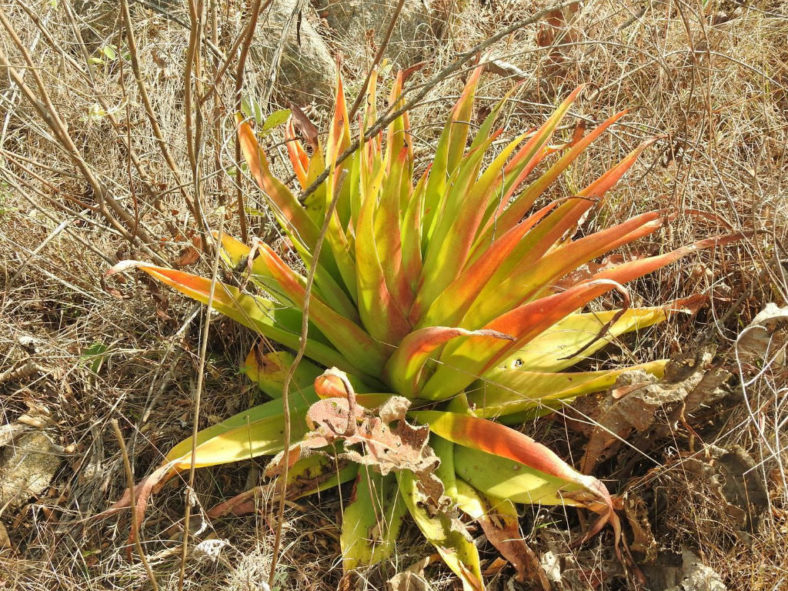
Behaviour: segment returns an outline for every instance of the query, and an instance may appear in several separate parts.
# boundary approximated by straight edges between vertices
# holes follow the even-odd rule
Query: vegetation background
[[[201,235],[211,228],[258,237],[286,249],[238,160],[231,118],[238,105],[265,131],[269,153],[284,159],[280,110],[299,105],[320,131],[326,128],[338,62],[350,101],[356,98],[381,43],[396,2],[333,1],[157,0],[130,2],[128,18],[116,0],[0,1],[0,572],[0,589],[144,589],[151,584],[136,556],[130,561],[126,520],[90,521],[126,487],[122,455],[109,421],[118,419],[138,480],[174,444],[190,434],[203,310],[143,278],[103,280],[104,271],[120,259],[146,259],[209,273],[210,264],[200,251]],[[653,589],[788,589],[788,529],[785,430],[788,414],[785,309],[766,325],[768,341],[759,358],[741,356],[736,340],[766,304],[788,305],[788,161],[788,5],[778,0],[739,2],[732,0],[587,0],[551,14],[488,47],[474,122],[516,82],[520,84],[505,118],[504,140],[539,123],[579,82],[592,85],[564,133],[569,137],[577,121],[592,123],[627,107],[632,112],[563,179],[565,190],[597,175],[646,137],[661,135],[598,214],[601,225],[661,206],[681,213],[676,223],[641,249],[649,253],[734,229],[748,233],[740,246],[686,260],[638,283],[633,291],[647,305],[702,291],[710,301],[697,315],[621,343],[621,359],[703,359],[703,370],[720,377],[694,412],[679,419],[658,408],[651,424],[596,469],[595,475],[631,500],[627,533]],[[415,66],[406,87],[417,88],[440,69],[503,28],[548,6],[542,1],[407,0],[385,49],[384,73]],[[394,573],[408,569],[438,590],[456,584],[440,567],[424,567],[424,545],[403,543],[393,560],[353,579],[342,578],[337,525],[346,488],[290,506],[277,585],[283,589],[384,588]],[[273,524],[270,511],[252,517],[198,522],[194,542],[206,542],[189,557],[185,589],[261,589],[268,575]],[[522,516],[523,532],[559,589],[620,589],[632,586],[614,559],[608,532],[578,550],[569,547],[570,532],[581,529],[576,513],[534,508]],[[200,427],[207,426],[253,403],[256,389],[237,371],[255,336],[218,316],[211,326]],[[145,551],[162,588],[177,588],[184,488],[170,485],[155,497],[144,527]],[[412,117],[416,154],[428,154],[469,70],[435,84]],[[253,462],[197,472],[197,512],[258,483],[261,464]],[[527,426],[570,462],[580,457],[590,431],[566,413]],[[480,539],[492,588],[512,588],[513,574]],[[251,7],[263,5],[246,53]],[[596,398],[583,407],[593,415]]]

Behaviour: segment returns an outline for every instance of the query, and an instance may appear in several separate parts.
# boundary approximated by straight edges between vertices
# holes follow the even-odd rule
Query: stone
[[[376,47],[382,41],[397,4],[397,0],[317,0],[315,7],[319,15],[325,19],[337,37],[341,47],[348,51],[353,50],[353,55],[345,56],[364,69],[374,56],[376,50],[372,48],[368,41],[364,44],[359,41],[372,38]],[[429,2],[421,0],[406,0],[404,4],[385,52],[385,56],[400,68],[407,68],[424,59],[434,45],[436,38]]]
[[[50,484],[62,461],[57,448],[43,431],[35,430],[21,435],[3,449],[0,458],[0,507],[9,506],[13,508],[20,506],[32,497],[40,495]]]
[[[258,96],[264,91],[269,83],[268,77],[271,62],[282,39],[285,35],[273,90],[286,100],[302,106],[314,101],[326,103],[332,101],[336,80],[336,65],[325,43],[309,20],[309,3],[302,3],[302,16],[298,27],[298,16],[292,19],[287,33],[283,29],[288,22],[298,0],[277,0],[261,15],[250,53],[251,60],[247,71],[257,87]]]

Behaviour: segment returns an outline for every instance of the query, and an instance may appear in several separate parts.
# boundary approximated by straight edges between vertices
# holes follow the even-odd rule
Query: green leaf
[[[396,541],[407,509],[399,492],[395,475],[391,473],[384,477],[369,467],[363,467],[359,472],[353,499],[344,509],[340,540],[343,560],[343,569],[347,571],[362,566],[375,564],[389,557],[396,547]]]
[[[292,349],[298,349],[301,319],[301,312],[293,308],[285,308],[269,299],[261,297],[244,294],[236,287],[217,282],[214,294],[213,308],[243,325]],[[210,292],[211,280],[188,273],[133,261],[124,261],[115,266],[111,272],[117,272],[135,267],[144,271],[153,277],[201,303],[207,304]],[[325,366],[335,366],[351,373],[363,373],[332,347],[315,337],[307,339],[306,356]]]
[[[432,326],[414,331],[406,336],[389,359],[386,365],[385,371],[389,381],[400,394],[407,397],[414,397],[421,394],[421,387],[424,380],[425,366],[437,349],[451,340],[464,336],[475,336],[499,339],[510,339],[507,335],[494,331],[470,331],[460,328]]]
[[[249,124],[243,121],[239,113],[236,117],[238,124],[238,135],[243,153],[251,174],[268,199],[280,224],[290,235],[294,242],[298,241],[309,247],[314,246],[320,231],[299,201],[286,186],[271,173],[270,167],[265,153],[259,145]]]
[[[268,116],[263,123],[261,131],[264,133],[269,131],[285,123],[291,115],[291,111],[288,109],[281,109],[276,111],[275,111]]]
[[[695,300],[676,300],[662,307],[632,308],[622,311],[618,309],[585,313],[572,314],[560,320],[510,356],[498,366],[502,368],[541,372],[557,372],[574,365],[616,340],[617,337],[626,333],[643,329],[666,320],[674,314],[686,311],[691,312],[696,309]],[[485,375],[492,379],[501,372],[496,369]],[[616,322],[601,334],[601,330],[615,318]]]
[[[476,336],[462,337],[446,345],[441,356],[442,363],[423,388],[421,395],[433,400],[445,399],[462,390],[479,376],[498,364],[501,359],[524,346],[562,318],[603,294],[613,289],[617,284],[611,281],[596,281],[579,284],[563,292],[539,299],[513,309],[487,324],[484,329],[507,333],[514,337],[513,342],[493,341]]]
[[[457,467],[457,475],[482,493],[499,498],[506,498],[519,504],[576,505],[571,499],[562,493],[581,490],[580,486],[568,483],[564,480],[533,469],[525,469],[521,463],[475,449],[462,446],[455,446],[455,460]]]
[[[623,373],[635,370],[642,370],[659,377],[663,375],[667,359],[653,362],[611,370],[570,373],[547,373],[524,371],[519,368],[497,368],[489,372],[465,396],[474,416],[486,418],[494,418],[508,415],[530,409],[547,408],[556,408],[561,400],[573,399],[586,394],[603,391],[613,386],[617,378]]]
[[[116,51],[117,47],[111,44],[104,46],[101,50],[104,56],[105,56],[110,60],[115,60],[117,56]]]
[[[283,436],[284,423],[282,399],[270,401],[235,415],[198,433],[195,461],[195,467],[203,467],[234,462],[263,455],[273,455],[282,451],[284,445]],[[291,412],[291,433],[293,442],[299,441],[308,430],[305,419],[308,408],[319,399],[312,388],[291,392],[290,400]],[[174,470],[190,469],[191,461],[192,437],[179,442],[167,455],[166,459]]]
[[[445,563],[462,581],[464,591],[483,591],[484,587],[478,552],[465,527],[459,520],[453,519],[445,512],[439,510],[433,514],[425,508],[424,494],[418,489],[417,480],[411,472],[397,472],[397,477],[404,502],[417,525],[425,537],[436,549]]]
[[[90,363],[90,371],[95,374],[98,374],[104,362],[108,356],[105,354],[109,350],[108,346],[100,342],[96,342],[89,347],[85,349],[80,357],[84,361]]]
[[[444,411],[413,411],[410,415],[418,421],[429,425],[432,432],[456,444],[454,461],[458,475],[480,491],[499,498],[507,498],[516,502],[576,505],[587,508],[602,515],[598,528],[609,521],[615,522],[612,500],[604,484],[592,477],[576,471],[548,448],[520,432],[489,420]],[[468,449],[476,452],[470,458],[466,454]],[[514,467],[503,460],[520,465]],[[518,480],[513,486],[512,479]]]
[[[262,355],[257,345],[253,346],[244,363],[243,370],[249,379],[257,383],[259,388],[273,398],[281,398],[286,377],[295,356],[287,351],[272,351]],[[316,377],[323,373],[323,369],[303,358],[298,365],[291,383],[291,388],[296,389],[308,388],[312,386]]]

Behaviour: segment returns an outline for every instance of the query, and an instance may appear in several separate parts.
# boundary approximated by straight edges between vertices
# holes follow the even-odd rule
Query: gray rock
[[[62,461],[54,445],[43,431],[37,430],[20,435],[15,441],[4,448],[0,457],[0,507],[7,505],[13,508],[21,505],[31,497],[40,495],[49,485]]]
[[[374,42],[378,45],[383,38],[397,4],[397,0],[317,0],[315,6],[320,16],[325,19],[338,38],[340,46],[347,51],[353,51],[353,55],[347,57],[363,66],[367,57],[372,58],[374,54],[366,41],[368,32],[372,30]],[[406,0],[394,29],[390,42],[386,49],[385,56],[402,68],[406,68],[424,59],[434,45],[436,39],[429,2],[425,0]]]
[[[682,567],[680,572],[678,584],[667,589],[664,591],[728,591],[720,576],[714,570],[703,564],[699,557],[689,551],[682,552]]]
[[[641,566],[648,582],[647,587],[653,591],[727,591],[727,587],[718,573],[702,563],[701,559],[693,552],[685,549],[680,556],[666,553],[659,556],[655,564]]]
[[[269,10],[260,15],[257,32],[250,52],[251,62],[247,71],[256,81],[259,93],[263,92],[269,83],[268,77],[271,62],[274,58],[279,44],[283,43],[274,86],[275,91],[288,100],[300,105],[308,104],[314,100],[323,101],[330,101],[333,96],[336,77],[336,69],[335,62],[323,40],[309,21],[309,4],[304,1],[300,25],[298,29],[298,17],[293,19],[287,32],[282,29],[289,21],[297,0],[278,0],[273,2]]]

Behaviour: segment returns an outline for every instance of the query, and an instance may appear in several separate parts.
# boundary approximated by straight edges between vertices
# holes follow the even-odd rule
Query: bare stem
[[[167,165],[172,172],[182,195],[190,210],[196,219],[198,213],[194,201],[185,191],[185,187],[180,170],[175,161],[164,138],[162,131],[148,95],[147,88],[142,76],[139,63],[137,46],[129,9],[128,0],[121,0],[121,10],[127,35],[127,41],[132,68],[139,93],[155,139]]]
[[[241,95],[245,66],[252,39],[253,39],[259,15],[261,11],[261,0],[251,0],[249,21],[244,32],[238,64],[235,77],[235,88],[234,95],[236,112],[241,110]],[[244,243],[248,242],[248,231],[243,196],[243,188],[242,173],[240,168],[241,154],[240,140],[236,134],[235,149],[236,173],[236,197],[238,216],[240,224],[241,239]],[[272,0],[267,0],[263,9],[271,4]]]
[[[190,531],[191,504],[196,470],[197,436],[199,429],[199,421],[207,347],[211,318],[211,312],[217,283],[218,269],[221,249],[217,246],[214,256],[209,294],[207,303],[206,316],[201,337],[200,354],[195,393],[195,401],[194,405],[190,462],[187,492],[187,499],[184,516],[184,527],[178,590],[182,591],[185,577],[185,571],[188,552],[188,539]],[[220,216],[219,235],[222,233],[224,216]]]
[[[122,455],[125,473],[129,489],[131,507],[130,508],[132,535],[137,552],[150,580],[154,591],[158,591],[159,588],[153,572],[148,562],[143,550],[139,532],[139,524],[137,520],[136,502],[134,487],[134,477],[129,456],[122,433],[117,420],[113,418],[111,424]]]

